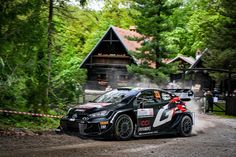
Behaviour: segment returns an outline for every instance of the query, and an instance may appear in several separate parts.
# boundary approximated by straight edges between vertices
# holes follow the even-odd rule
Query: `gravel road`
[[[197,114],[196,123],[194,127],[193,134],[191,137],[184,138],[173,136],[158,136],[142,138],[135,138],[129,141],[96,140],[92,139],[82,139],[76,136],[62,135],[58,135],[53,133],[48,133],[40,135],[22,136],[0,136],[0,156],[13,157],[13,156],[42,157],[46,156],[55,157],[63,157],[61,156],[73,157],[92,156],[90,157],[101,156],[109,156],[116,157],[120,156],[141,157],[146,156],[150,157],[155,156],[162,157],[177,156],[181,157],[185,156],[190,157],[199,157],[203,156],[212,157],[231,157],[236,156],[236,119],[231,119],[221,118],[211,115]]]

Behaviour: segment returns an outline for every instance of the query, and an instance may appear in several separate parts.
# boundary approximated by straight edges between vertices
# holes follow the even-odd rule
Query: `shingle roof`
[[[198,57],[196,61],[190,66],[190,69],[195,68],[202,58],[204,54],[208,51],[207,47],[202,53],[200,56],[201,57]]]
[[[136,49],[141,47],[141,42],[130,40],[127,38],[132,37],[135,38],[133,37],[141,38],[142,36],[142,35],[134,31],[132,31],[120,28],[113,26],[112,27],[112,28],[119,38],[125,47],[128,51],[136,51]]]
[[[103,36],[97,43],[94,47],[86,57],[80,65],[80,69],[92,54],[96,48],[103,39],[108,32],[109,31],[112,29],[118,37],[123,45],[127,51],[136,51],[136,49],[141,47],[141,43],[136,41],[130,40],[127,38],[132,37],[142,37],[142,35],[134,31],[132,31],[120,28],[114,26],[110,26],[107,30],[105,34]],[[140,61],[134,58],[136,57],[132,56],[131,56],[138,65]]]
[[[118,37],[123,45],[126,49],[128,51],[136,51],[137,53],[137,49],[141,47],[141,42],[136,41],[132,40],[129,40],[129,38],[136,38],[134,37],[140,38],[144,36],[135,31],[131,31],[126,29],[119,28],[119,27],[112,26],[108,28],[108,29],[104,35],[96,45],[90,52],[83,61],[80,66],[81,68],[82,66],[93,52],[95,49],[99,44],[105,36],[110,29],[112,29]],[[184,55],[180,55],[171,60],[167,59],[163,59],[162,62],[168,64],[174,61],[179,58],[183,59],[191,65],[193,65],[194,61],[196,63],[194,58],[190,57],[182,56]],[[133,56],[131,56],[136,63],[137,64],[141,64],[142,60],[139,60],[137,59]],[[157,67],[156,66],[155,62],[149,62],[149,66],[153,68]]]
[[[125,47],[127,50],[128,51],[136,51],[137,53],[137,49],[141,47],[141,41],[139,42],[140,41],[129,40],[130,36],[132,38],[141,38],[144,36],[135,31],[132,31],[124,29],[118,27],[112,26],[112,28]],[[151,68],[155,68],[156,67],[156,63],[154,62],[148,61],[148,63]],[[138,59],[140,60],[137,59],[133,56],[131,56],[135,61],[137,64],[141,64],[142,60]]]
[[[195,60],[193,57],[188,57],[181,54],[178,54],[176,57],[167,62],[167,64],[169,64],[179,59],[181,59],[190,64],[190,65],[194,64]]]

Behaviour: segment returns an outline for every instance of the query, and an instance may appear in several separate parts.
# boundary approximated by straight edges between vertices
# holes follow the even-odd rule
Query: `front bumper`
[[[109,119],[105,118],[103,118],[92,120],[82,120],[76,119],[62,118],[60,122],[60,126],[64,132],[77,132],[80,134],[78,135],[87,136],[99,136],[104,134],[109,133],[109,132],[112,128],[112,123],[110,123]]]

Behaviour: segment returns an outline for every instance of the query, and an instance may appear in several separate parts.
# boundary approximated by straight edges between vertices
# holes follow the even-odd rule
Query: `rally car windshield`
[[[115,89],[100,96],[93,101],[96,103],[117,103],[125,101],[128,101],[134,93],[129,90],[119,90]]]

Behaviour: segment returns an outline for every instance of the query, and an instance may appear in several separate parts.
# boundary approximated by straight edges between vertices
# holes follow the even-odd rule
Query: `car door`
[[[169,103],[172,98],[171,94],[167,92],[163,91],[160,92],[161,99],[161,103],[157,105],[159,106],[155,113],[155,118],[152,126],[153,128],[153,130],[160,132],[158,133],[163,132],[171,130],[169,129],[170,123],[173,117],[174,113],[174,109]]]
[[[161,96],[161,92],[158,90],[145,90],[138,95],[135,102],[137,105],[137,132],[135,132],[139,135],[152,134],[158,133],[157,127],[153,125],[155,121],[156,116],[157,116],[160,109],[167,104],[167,102],[162,100]]]

